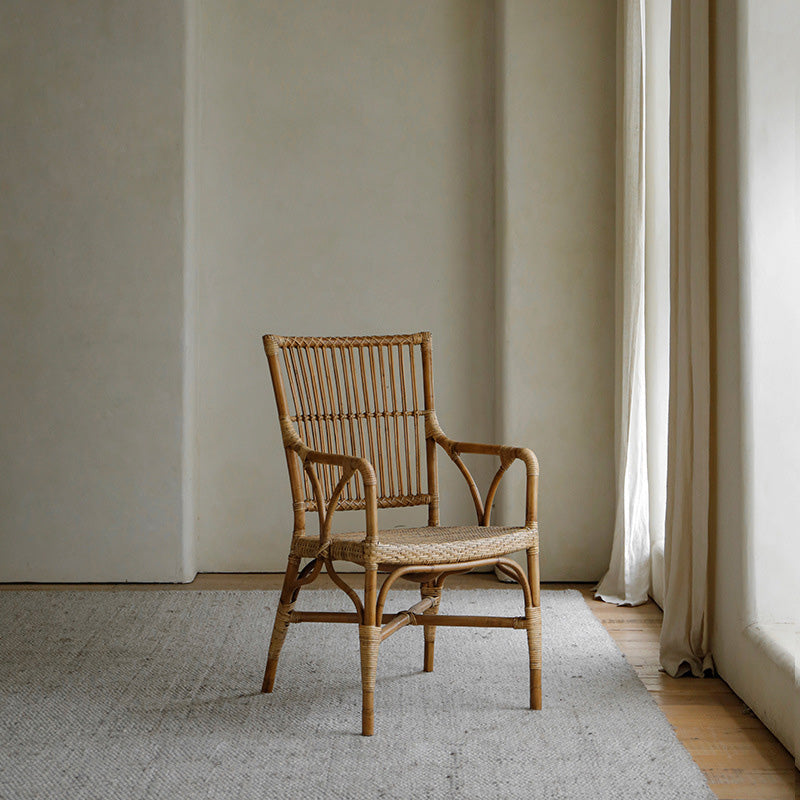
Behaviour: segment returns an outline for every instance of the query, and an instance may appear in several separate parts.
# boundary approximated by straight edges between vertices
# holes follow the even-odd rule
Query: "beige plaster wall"
[[[431,329],[435,338],[438,411],[445,429],[455,437],[531,444],[541,456],[544,576],[594,580],[606,566],[613,509],[613,228],[614,10],[611,2],[513,3],[465,2],[202,2],[129,4],[83,0],[72,4],[4,3],[0,9],[4,51],[0,219],[3,361],[0,580],[179,580],[193,577],[196,526],[198,568],[206,570],[282,569],[291,519],[288,489],[260,338],[265,331],[330,334]],[[469,521],[471,502],[456,469],[441,462],[444,519]],[[384,515],[389,526],[422,516],[412,511]],[[494,82],[507,69],[511,101]]]
[[[800,759],[800,638],[787,646],[775,633],[797,631],[797,527],[794,518],[797,475],[797,422],[792,400],[799,382],[796,363],[797,313],[790,299],[797,295],[798,221],[800,217],[800,155],[798,151],[798,54],[795,46],[800,10],[789,0],[730,0],[719,7],[714,28],[717,43],[715,64],[716,248],[717,425],[715,537],[713,576],[712,650],[718,672],[793,754]]]
[[[799,576],[800,542],[797,509],[797,487],[800,482],[800,418],[796,399],[800,393],[800,361],[797,357],[800,329],[797,299],[800,295],[800,48],[800,5],[792,0],[750,0],[744,4],[743,22],[747,25],[747,39],[743,54],[742,100],[747,119],[741,130],[742,200],[743,229],[740,240],[742,264],[747,278],[746,314],[749,319],[749,337],[745,354],[747,365],[746,407],[752,455],[748,485],[753,540],[758,556],[750,568],[753,617],[760,622],[800,622]]]
[[[0,340],[0,455],[0,580],[179,580],[185,576],[182,549],[181,379],[182,369],[183,12],[181,4],[160,2],[116,3],[87,0],[35,3],[9,0],[0,4]]]
[[[499,67],[502,80],[498,107],[500,128],[497,341],[501,368],[498,385],[503,439],[535,448],[541,463],[540,509],[542,573],[544,580],[595,580],[607,569],[614,514],[614,441],[615,51],[615,3],[610,0],[569,0],[565,2],[506,0],[501,19],[502,57]],[[505,495],[504,509],[507,515],[523,502],[517,486]]]
[[[285,565],[292,518],[287,476],[260,337],[265,332],[314,335],[432,330],[434,336],[437,403],[441,423],[453,436],[483,440],[493,439],[493,133],[489,4],[458,1],[241,2],[201,2],[198,9],[199,125],[196,143],[196,248],[198,272],[197,347],[197,551],[200,570],[281,570]],[[441,463],[443,520],[469,521],[471,505],[463,480],[449,464]],[[382,514],[383,524],[396,525],[403,519],[422,521],[425,512]],[[352,511],[348,526],[357,529],[363,521]]]

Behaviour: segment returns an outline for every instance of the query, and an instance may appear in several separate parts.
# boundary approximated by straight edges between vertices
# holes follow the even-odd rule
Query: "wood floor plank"
[[[594,599],[590,587],[584,586],[581,590],[587,605],[618,645],[662,710],[681,741],[705,775],[710,787],[720,800],[800,800],[800,774],[794,766],[794,758],[720,678],[672,678],[661,671],[659,660],[659,641],[662,613],[652,601],[636,608],[610,606]]]

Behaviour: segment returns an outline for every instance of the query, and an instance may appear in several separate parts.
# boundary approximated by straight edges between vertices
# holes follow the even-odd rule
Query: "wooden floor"
[[[721,679],[672,679],[659,670],[658,645],[662,614],[653,602],[634,608],[617,607],[594,600],[589,584],[544,584],[542,588],[557,589],[575,588],[582,593],[588,606],[616,642],[672,725],[681,741],[702,770],[716,796],[725,800],[800,800],[800,773],[795,769],[793,758]],[[205,589],[251,590],[280,588],[282,576],[274,574],[203,574],[190,584],[167,585],[163,584],[0,584],[0,590],[84,589],[121,591],[163,589],[181,591]],[[447,584],[448,588],[495,588],[503,586],[489,573],[453,577]],[[324,574],[309,589],[334,588],[332,583]],[[345,579],[354,586],[360,585],[361,575],[344,575]]]
[[[581,590],[590,608],[616,642],[675,730],[678,737],[703,771],[716,796],[728,800],[798,800],[800,796],[800,773],[795,768],[792,756],[721,679],[670,678],[659,669],[659,636],[662,618],[661,610],[653,602],[634,608],[615,607],[593,599],[590,585],[575,586]]]

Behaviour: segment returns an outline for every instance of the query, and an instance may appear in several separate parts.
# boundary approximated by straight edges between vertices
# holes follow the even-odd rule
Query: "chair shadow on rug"
[[[362,696],[362,735],[374,734],[374,695],[379,643],[408,624],[424,626],[423,671],[433,671],[435,630],[438,625],[510,628],[526,631],[529,651],[530,709],[541,709],[541,626],[538,553],[537,504],[538,462],[528,448],[458,442],[447,437],[439,426],[434,407],[431,333],[405,335],[319,338],[264,335],[263,340],[275,395],[293,500],[294,526],[286,573],[270,641],[262,692],[273,691],[280,652],[290,624],[304,622],[357,623],[359,630]],[[524,616],[513,617],[438,615],[442,586],[448,577],[481,566],[494,566],[520,583],[524,598]],[[477,525],[440,527],[437,446],[442,448],[463,474],[474,502]],[[501,479],[515,459],[523,462],[526,469],[525,525],[517,527],[490,526],[492,504]],[[355,613],[294,611],[299,590],[317,578],[324,565],[333,582],[352,599]],[[427,505],[427,527],[379,530],[377,509]],[[420,583],[421,600],[407,610],[394,614],[383,613],[388,591],[399,577]],[[496,456],[500,464],[483,499],[460,454]],[[331,523],[336,510],[365,512],[365,527],[357,533],[332,534]],[[347,561],[365,568],[363,600],[335,571],[333,561]],[[319,535],[306,533],[305,511],[318,512]],[[526,550],[528,575],[507,555]],[[378,592],[377,573],[389,573]],[[312,559],[301,569],[301,559]]]

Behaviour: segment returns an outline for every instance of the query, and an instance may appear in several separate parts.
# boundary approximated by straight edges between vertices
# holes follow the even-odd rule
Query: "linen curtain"
[[[654,542],[657,561],[651,558],[651,531],[656,540],[664,524],[663,583],[655,574],[653,587],[664,610],[660,663],[670,675],[701,675],[714,667],[709,645],[708,567],[710,492],[710,332],[709,161],[709,0],[672,0],[671,7],[658,0],[618,0],[618,213],[617,270],[618,300],[617,504],[610,566],[595,594],[608,602],[632,605],[646,601],[652,572],[662,568],[660,544]],[[666,29],[662,57],[647,52],[646,41],[660,43],[652,38],[654,21],[658,32],[669,26],[669,179],[653,174],[654,155],[667,146],[667,131],[646,130],[645,119],[656,119],[655,106],[666,107],[664,91],[649,99],[644,88],[658,83],[644,75],[651,62],[666,72]],[[669,254],[669,297],[654,296],[653,287],[667,288],[666,250]],[[669,194],[669,213],[653,209],[653,200]],[[660,335],[669,312],[668,389],[666,384],[667,338]],[[669,245],[651,234],[661,226],[669,228]],[[652,170],[646,175],[644,153]],[[654,164],[664,170],[663,156]],[[666,420],[667,390],[669,425]]]
[[[670,176],[671,281],[669,419],[667,510],[665,537],[665,600],[660,652],[662,666],[672,677],[688,673],[699,677],[714,667],[709,645],[709,600],[708,593],[710,433],[710,334],[709,159],[709,0],[673,0],[671,24]]]
[[[646,602],[650,583],[650,542],[646,402],[645,345],[645,198],[644,0],[618,0],[618,71],[617,233],[616,262],[618,338],[616,486],[617,494],[614,534],[609,569],[595,590],[596,597],[615,604],[636,605]]]

